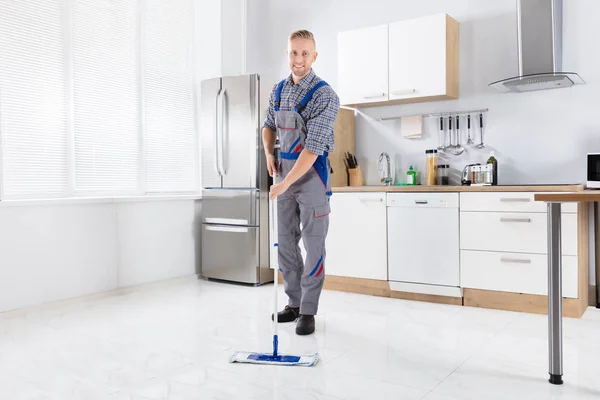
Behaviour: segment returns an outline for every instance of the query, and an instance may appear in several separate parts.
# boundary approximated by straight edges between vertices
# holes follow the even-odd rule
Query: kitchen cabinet
[[[337,276],[387,281],[388,277],[387,272],[386,204],[386,193],[334,193],[331,199],[331,209],[329,230],[326,242],[326,256],[325,271],[327,276]]]
[[[337,90],[342,104],[355,107],[361,107],[453,99],[459,98],[459,23],[444,13],[436,15],[394,22],[390,24],[342,32],[338,33],[338,85]],[[357,49],[361,49],[361,56],[357,55]]]
[[[548,283],[548,262],[546,254],[531,254],[461,250],[461,263],[462,285],[467,288],[475,288],[495,291],[541,295],[547,295]],[[578,298],[577,284],[577,256],[562,256],[563,273],[562,277],[563,287],[563,298]]]
[[[502,292],[539,295],[547,295],[547,211],[544,203],[533,201],[533,193],[498,193],[461,193],[460,232],[461,264],[461,286],[468,289],[488,290]],[[563,272],[563,298],[578,298],[578,281],[579,249],[578,224],[579,218],[577,206],[570,205],[562,209],[561,219]]]
[[[446,14],[440,14],[431,16],[396,22],[389,25],[389,100],[398,102],[407,101],[422,101],[435,98],[444,99],[458,98],[458,23]]]
[[[342,32],[338,33],[338,84],[337,93],[343,103],[362,103],[379,102],[388,99],[388,25],[380,25],[372,27]]]

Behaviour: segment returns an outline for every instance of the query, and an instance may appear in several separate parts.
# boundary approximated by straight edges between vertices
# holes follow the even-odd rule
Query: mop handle
[[[274,335],[273,338],[273,356],[277,356],[278,348],[278,309],[277,305],[278,287],[278,272],[279,268],[278,259],[278,243],[277,210],[277,198],[270,201],[271,217],[271,227],[274,250],[273,254],[274,260],[274,303],[273,326]]]

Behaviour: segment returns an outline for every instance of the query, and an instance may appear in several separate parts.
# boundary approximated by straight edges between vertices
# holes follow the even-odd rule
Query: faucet
[[[381,176],[382,174],[380,181],[384,183],[385,185],[390,186],[391,186],[393,180],[391,176],[391,166],[389,154],[385,152],[382,152],[379,158],[379,171],[381,171]],[[386,166],[385,170],[382,166],[382,162],[384,157],[385,157]]]

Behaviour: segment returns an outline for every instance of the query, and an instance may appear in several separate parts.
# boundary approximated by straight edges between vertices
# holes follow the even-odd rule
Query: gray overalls
[[[289,307],[300,307],[300,314],[317,315],[318,303],[325,276],[325,239],[328,231],[330,207],[329,200],[331,195],[330,180],[330,167],[326,152],[317,158],[313,166],[283,194],[278,197],[278,254],[280,267],[284,280],[284,289],[289,298]],[[280,148],[278,157],[280,161],[278,179],[283,179],[293,167],[304,146],[307,133],[306,125],[300,113],[310,100],[314,92],[320,87],[328,83],[321,81],[311,89],[293,111],[279,110],[279,106],[284,80],[277,85],[274,104],[275,120]],[[304,263],[299,245],[301,237],[307,254]]]

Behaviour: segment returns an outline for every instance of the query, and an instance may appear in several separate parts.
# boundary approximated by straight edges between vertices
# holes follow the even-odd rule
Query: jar
[[[447,164],[440,164],[442,165],[438,165],[437,172],[437,184],[440,185],[449,185],[449,165]]]
[[[472,178],[472,184],[478,184],[480,183],[480,179],[481,167],[478,165],[477,165],[473,167]]]
[[[426,150],[426,176],[425,185],[436,185],[437,167],[437,150],[433,149],[434,150]]]

